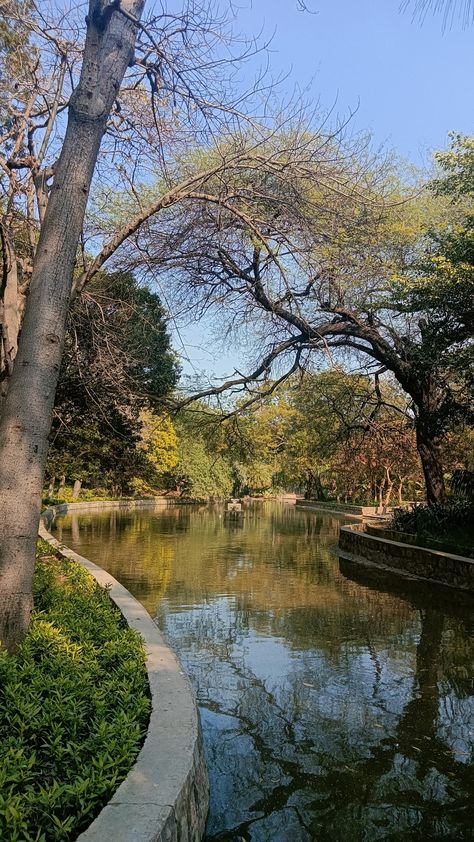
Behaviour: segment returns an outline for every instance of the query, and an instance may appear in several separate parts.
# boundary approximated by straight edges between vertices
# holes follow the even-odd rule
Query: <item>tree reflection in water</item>
[[[175,507],[162,512],[86,516],[74,524],[74,542],[70,518],[61,522],[62,539],[109,569],[154,612],[195,683],[202,716],[211,781],[212,802],[207,839],[289,842],[327,838],[355,840],[472,839],[469,814],[474,792],[473,619],[472,600],[458,593],[383,578],[341,561],[329,550],[337,539],[338,520],[268,505],[251,509],[239,530],[224,522],[221,511]]]

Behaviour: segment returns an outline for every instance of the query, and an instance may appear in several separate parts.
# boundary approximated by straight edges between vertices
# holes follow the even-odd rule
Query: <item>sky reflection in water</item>
[[[175,507],[155,512],[117,512],[61,518],[56,530],[62,540],[107,569],[137,596],[156,619],[193,680],[200,706],[211,784],[211,808],[207,832],[209,842],[304,842],[308,840],[389,840],[474,839],[472,804],[474,793],[474,599],[459,593],[376,576],[338,559],[334,552],[340,520],[274,504],[256,504],[247,510],[243,523],[226,522],[221,508]]]

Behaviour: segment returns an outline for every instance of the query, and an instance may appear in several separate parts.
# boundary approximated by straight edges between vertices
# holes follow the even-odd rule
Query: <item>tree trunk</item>
[[[385,480],[383,477],[380,482],[380,483],[378,491],[379,495],[378,503],[378,507],[382,512],[383,510],[384,491],[385,485]]]
[[[394,483],[389,468],[385,468],[386,478],[386,486],[384,506],[386,508],[390,505],[393,488]]]
[[[2,283],[0,309],[0,397],[4,397],[7,392],[10,377],[12,373],[18,346],[18,336],[20,324],[20,317],[18,303],[18,285],[17,260],[11,240],[4,226],[0,224],[0,240],[2,248]]]
[[[400,506],[403,504],[403,488],[405,480],[405,477],[400,477],[399,480],[398,488],[397,490],[398,502]]]
[[[54,496],[54,492],[56,480],[56,476],[53,476],[50,482],[48,490],[48,500],[51,500]]]
[[[444,480],[443,470],[436,441],[429,433],[424,424],[418,423],[416,429],[416,436],[417,448],[420,458],[425,480],[427,505],[442,504],[446,502],[446,494]]]
[[[81,480],[75,480],[73,488],[73,499],[78,499],[80,492],[82,484]]]
[[[307,501],[313,499],[314,476],[311,471],[308,471],[306,478],[306,487],[304,496]]]
[[[326,498],[319,474],[314,476],[314,485],[316,497],[315,499],[319,501],[325,501]]]
[[[374,491],[374,482],[371,476],[368,481],[366,499],[366,505],[369,506],[372,504],[373,497]]]
[[[58,489],[58,497],[62,497],[64,493],[66,481],[66,476],[62,475],[60,479],[60,481]]]
[[[134,19],[140,17],[145,0],[122,0],[120,7],[105,0],[89,0],[88,24],[80,81],[71,98],[66,133],[40,234],[17,356],[3,408],[0,426],[0,641],[9,651],[13,651],[25,636],[30,621],[35,551],[50,427],[55,394],[62,354],[66,318],[77,248],[82,228],[88,194],[107,118],[133,55],[137,29]]]

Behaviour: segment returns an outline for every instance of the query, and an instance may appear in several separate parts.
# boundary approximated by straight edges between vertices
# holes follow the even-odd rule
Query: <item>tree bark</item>
[[[82,484],[81,480],[75,480],[73,488],[73,499],[77,499],[79,496]]]
[[[305,486],[306,484],[305,492],[304,496],[307,501],[312,499],[314,483],[314,477],[311,471],[307,471],[306,480]]]
[[[389,468],[385,468],[386,480],[386,485],[384,505],[386,509],[390,504],[393,490],[394,483]]]
[[[380,483],[378,489],[378,509],[379,509],[381,513],[383,510],[384,500],[385,478],[381,478]]]
[[[406,479],[406,477],[400,477],[398,486],[397,490],[397,494],[398,502],[400,506],[403,504],[403,491],[404,483]]]
[[[50,482],[48,490],[48,500],[51,500],[54,496],[55,485],[56,481],[56,478],[57,477],[53,476]]]
[[[0,315],[0,397],[5,397],[8,389],[9,380],[11,376],[18,347],[18,337],[20,325],[20,316],[18,302],[18,275],[16,255],[10,238],[4,226],[0,224],[0,241],[2,248],[2,273]]]
[[[66,133],[40,234],[17,356],[3,408],[0,426],[0,641],[10,651],[14,651],[25,635],[30,622],[35,551],[53,405],[62,354],[66,319],[78,242],[80,237],[90,185],[107,119],[133,54],[139,18],[144,7],[144,0],[123,0],[119,5],[105,0],[90,0],[86,39],[80,81],[71,98]]]
[[[436,440],[430,433],[426,426],[422,423],[418,423],[416,429],[416,436],[417,448],[421,462],[425,481],[427,501],[428,505],[438,504],[442,504],[446,502],[446,493],[442,466]]]
[[[326,495],[325,495],[320,476],[318,473],[314,477],[314,486],[316,497],[315,499],[319,501],[326,501]]]

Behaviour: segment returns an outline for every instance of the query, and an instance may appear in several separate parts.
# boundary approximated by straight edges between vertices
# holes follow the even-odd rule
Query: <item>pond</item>
[[[455,591],[374,574],[338,559],[335,549],[341,519],[300,510],[289,505],[261,503],[246,508],[243,520],[227,520],[219,507],[171,506],[160,510],[116,511],[58,518],[55,529],[58,538],[108,570],[145,605],[179,656],[193,683],[200,708],[211,787],[211,804],[206,838],[208,842],[296,842],[327,839],[371,842],[381,840],[473,839],[472,808],[474,793],[474,598]]]

